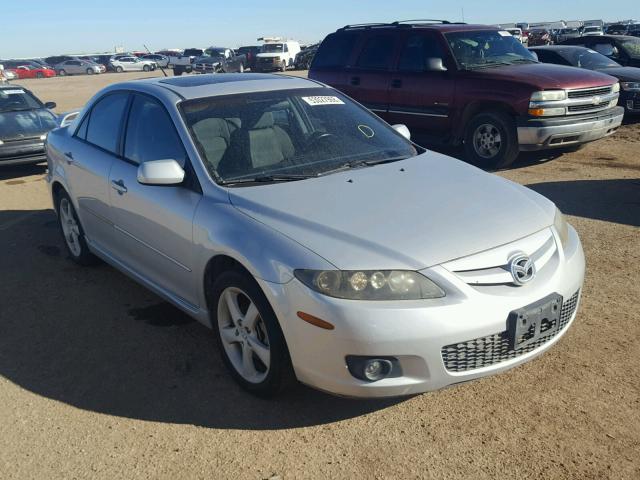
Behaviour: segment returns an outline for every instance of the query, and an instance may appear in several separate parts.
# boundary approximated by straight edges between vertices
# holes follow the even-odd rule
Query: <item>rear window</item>
[[[384,35],[378,35],[370,37],[366,42],[361,52],[357,61],[357,66],[361,68],[370,69],[387,69],[391,67],[392,58],[394,50],[395,41],[394,36],[386,34]]]
[[[313,69],[332,68],[341,68],[346,66],[349,59],[352,47],[357,39],[357,33],[350,33],[346,34],[332,34],[326,37],[320,46],[315,56],[312,66]]]

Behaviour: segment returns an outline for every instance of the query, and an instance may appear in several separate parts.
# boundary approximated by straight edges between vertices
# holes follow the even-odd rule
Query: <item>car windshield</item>
[[[244,184],[265,181],[290,181],[327,174],[344,169],[360,167],[400,160],[417,155],[421,150],[392,129],[377,117],[336,91],[325,88],[312,88],[220,96],[186,101],[179,105],[193,140],[213,177],[223,184]]]
[[[562,34],[579,34],[579,33],[578,29],[570,28],[572,29],[561,29],[560,32]]]
[[[632,57],[636,58],[640,58],[640,38],[626,38],[621,41],[622,48]]]
[[[584,32],[597,32],[601,31],[601,28],[599,27],[585,27]]]
[[[20,88],[13,88],[9,89],[0,89],[0,113],[14,111],[32,110],[42,108],[42,104],[31,95],[31,94]]]
[[[212,57],[224,57],[225,55],[225,49],[223,48],[211,48],[204,51],[205,55]]]
[[[617,67],[621,66],[618,63],[593,50],[587,49],[579,49],[571,49],[559,52],[558,53],[570,63],[574,66],[594,70],[604,68]]]
[[[535,57],[516,39],[509,32],[495,31],[471,31],[467,32],[455,32],[446,34],[447,41],[459,65],[463,68],[469,69],[482,68],[501,65],[508,65],[526,62],[536,63]]]
[[[262,52],[267,53],[275,53],[282,52],[283,50],[283,44],[281,43],[270,43],[262,45],[261,50]]]

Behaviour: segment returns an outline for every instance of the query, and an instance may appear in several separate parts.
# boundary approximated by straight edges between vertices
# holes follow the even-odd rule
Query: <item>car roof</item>
[[[548,45],[544,46],[537,46],[529,47],[530,50],[535,51],[543,50],[558,51],[582,50],[588,50],[593,51],[592,49],[579,45]]]
[[[170,91],[185,100],[217,96],[255,92],[310,88],[330,88],[313,80],[292,76],[272,74],[250,73],[235,74],[231,73],[217,74],[194,75],[174,77],[158,77],[114,84],[105,90],[115,90],[128,89],[140,91],[147,91],[156,95],[160,95],[164,92]]]
[[[493,30],[497,31],[503,29],[499,27],[488,25],[477,24],[455,23],[444,21],[437,21],[438,23],[428,23],[434,21],[407,21],[405,22],[396,22],[385,24],[381,23],[375,24],[348,25],[337,30],[338,32],[345,31],[349,31],[374,30],[374,31],[390,29],[419,29],[436,30],[444,33],[468,31]]]

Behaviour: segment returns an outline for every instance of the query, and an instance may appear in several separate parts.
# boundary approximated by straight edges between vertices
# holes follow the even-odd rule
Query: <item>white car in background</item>
[[[598,26],[586,26],[582,32],[582,36],[603,36],[604,34],[602,27]]]
[[[508,32],[514,37],[521,43],[525,43],[525,38],[523,37],[523,33],[521,29],[519,28],[509,28],[505,30]]]
[[[157,63],[152,60],[146,60],[142,59],[132,56],[122,57],[116,60],[112,60],[111,64],[114,70],[119,73],[125,71],[144,71],[146,72],[155,70],[157,67]]]

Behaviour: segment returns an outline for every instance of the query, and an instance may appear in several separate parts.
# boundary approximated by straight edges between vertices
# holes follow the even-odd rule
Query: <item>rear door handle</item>
[[[400,79],[393,79],[391,83],[391,86],[394,88],[401,88],[402,86],[402,80]]]
[[[360,85],[360,77],[351,77],[350,82],[351,85],[356,85],[354,86]]]
[[[111,182],[112,188],[118,192],[121,195],[127,192],[128,190],[125,185],[123,181],[124,180],[112,180]]]
[[[70,164],[74,161],[72,152],[65,152],[64,155],[66,158],[67,165],[68,164]]]

